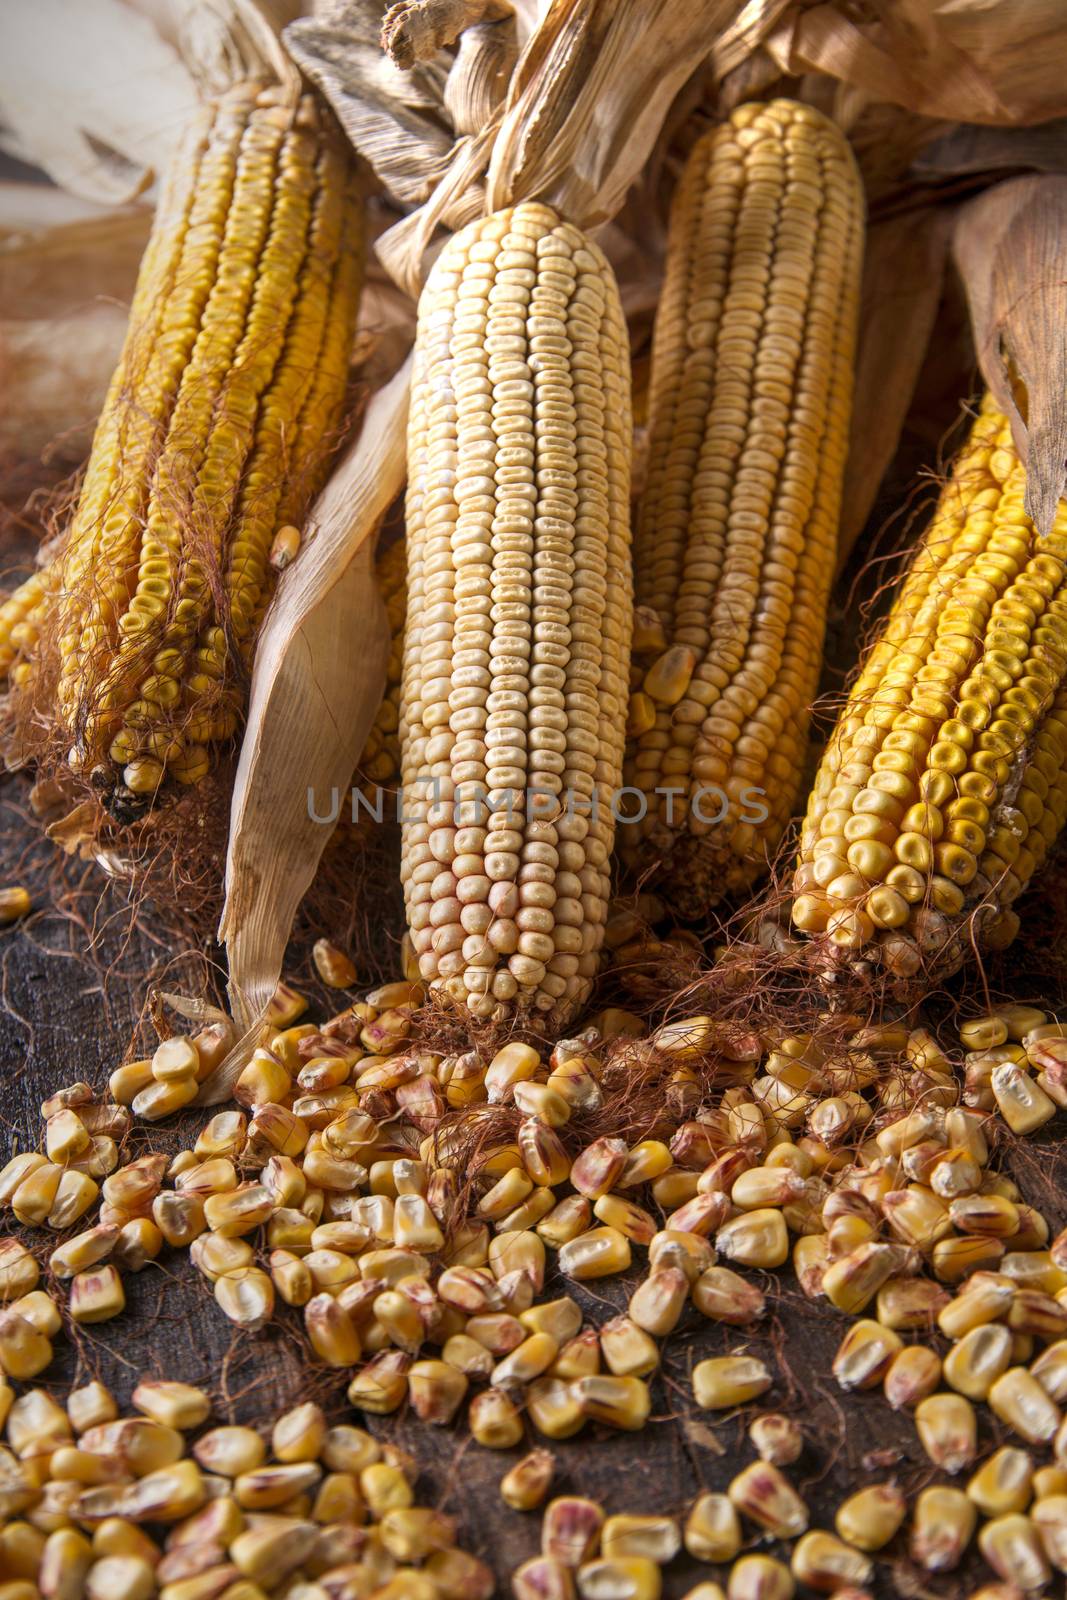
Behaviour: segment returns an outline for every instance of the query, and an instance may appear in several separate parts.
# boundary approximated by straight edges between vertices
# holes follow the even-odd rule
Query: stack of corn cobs
[[[405,977],[317,1030],[281,1007],[223,1111],[179,1157],[117,1161],[131,1115],[153,1121],[193,1102],[229,1039],[172,1040],[115,1073],[109,1104],[78,1083],[47,1101],[45,1152],[21,1152],[0,1174],[0,1198],[19,1223],[65,1233],[48,1260],[79,1326],[123,1312],[122,1274],[187,1245],[227,1317],[256,1332],[281,1301],[299,1308],[316,1358],[353,1370],[348,1399],[371,1416],[409,1404],[424,1422],[450,1424],[465,1403],[478,1442],[507,1450],[532,1426],[553,1441],[593,1423],[643,1427],[661,1346],[691,1302],[708,1320],[746,1329],[764,1313],[762,1290],[716,1258],[763,1271],[791,1262],[804,1292],[853,1317],[832,1369],[842,1389],[874,1388],[910,1411],[931,1465],[969,1481],[920,1494],[910,1525],[911,1559],[928,1572],[955,1567],[973,1534],[1008,1596],[1038,1589],[1067,1564],[1067,1243],[989,1162],[989,1125],[1026,1136],[1067,1105],[1067,1030],[1041,1012],[1005,1009],[971,1024],[964,1087],[924,1027],[851,1021],[838,1057],[810,1034],[739,1040],[705,1015],[657,1029],[610,1011],[570,1041],[612,939],[614,873],[627,873],[689,920],[748,895],[770,868],[798,804],[821,669],[849,431],[863,242],[864,194],[846,139],[819,111],[782,100],[743,106],[692,148],[675,197],[648,384],[649,467],[632,516],[631,360],[618,285],[598,244],[534,200],[473,221],[440,251],[419,302],[411,394],[405,532],[378,561],[393,637],[387,693],[355,776],[364,787],[402,788]],[[339,434],[361,276],[362,215],[345,146],[318,106],[251,85],[206,108],[163,191],[117,367],[66,541],[0,608],[0,659],[17,721],[122,823],[201,781],[240,728],[258,629]],[[1007,421],[987,398],[819,764],[799,838],[789,917],[815,969],[933,985],[976,948],[1003,949],[1019,928],[1014,906],[1067,821],[1067,511],[1042,538],[1024,511],[1025,475]],[[259,1435],[214,1429],[185,1457],[179,1430],[206,1418],[195,1392],[161,1383],[133,1394],[155,1431],[83,1388],[63,1411],[41,1391],[0,1396],[10,1449],[0,1454],[0,1600],[254,1599],[281,1586],[302,1600],[452,1600],[489,1592],[484,1568],[453,1546],[450,1519],[414,1508],[405,1465],[311,1407],[277,1424],[272,1468]],[[686,1550],[730,1571],[692,1592],[706,1600],[865,1592],[874,1551],[897,1536],[907,1509],[895,1484],[873,1485],[824,1532],[780,1471],[805,1447],[793,1421],[771,1413],[751,1435],[760,1459],[688,1512]],[[543,1554],[515,1574],[522,1600],[654,1600],[683,1536],[670,1518],[612,1518],[578,1498],[550,1506]],[[17,1382],[44,1371],[63,1318],[23,1245],[0,1249],[0,1369]],[[638,1245],[650,1266],[624,1314],[592,1330],[568,1293],[542,1302],[547,1250],[574,1284],[626,1271]],[[695,1366],[692,1395],[708,1411],[748,1405],[775,1381],[764,1361],[742,1351]],[[633,1141],[595,1121],[638,1073],[662,1090],[664,1111]],[[541,1448],[504,1479],[508,1505],[539,1505],[554,1469]],[[419,1034],[420,1005],[469,1024],[471,1049],[445,1053]],[[984,1402],[1018,1440],[978,1467],[974,1403]],[[744,1552],[741,1518],[792,1549],[788,1560]],[[953,1347],[946,1358],[899,1335],[936,1324]],[[177,1524],[163,1553],[138,1522]],[[375,1526],[354,1540],[341,1533],[369,1511]]]

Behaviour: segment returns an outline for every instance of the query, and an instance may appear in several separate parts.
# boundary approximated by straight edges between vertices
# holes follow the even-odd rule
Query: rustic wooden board
[[[595,1428],[557,1446],[560,1488],[601,1497],[608,1509],[682,1512],[700,1487],[721,1488],[753,1454],[744,1430],[751,1415],[718,1417],[694,1411],[688,1375],[695,1360],[744,1346],[765,1357],[779,1376],[768,1402],[796,1416],[808,1433],[809,1447],[791,1475],[811,1507],[814,1525],[831,1526],[834,1507],[853,1488],[892,1474],[911,1492],[933,1477],[908,1418],[891,1413],[879,1393],[844,1397],[830,1376],[829,1365],[847,1321],[825,1305],[805,1302],[789,1273],[765,1276],[771,1315],[752,1337],[707,1322],[691,1309],[665,1348],[664,1369],[653,1383],[654,1418],[640,1435],[621,1435]],[[40,910],[26,923],[0,935],[0,1068],[3,1096],[0,1112],[11,1149],[37,1143],[42,1096],[80,1077],[99,1087],[123,1053],[143,1008],[146,977],[168,959],[149,918],[131,932],[122,913],[89,959],[86,934],[48,908],[47,856],[24,812],[25,788],[11,779],[0,792],[0,882],[32,881]],[[322,1369],[310,1373],[292,1312],[258,1336],[235,1335],[183,1253],[170,1252],[138,1276],[127,1276],[128,1310],[74,1344],[61,1339],[44,1383],[58,1393],[93,1374],[104,1378],[124,1402],[140,1373],[181,1378],[209,1388],[220,1419],[268,1424],[282,1409],[324,1383]],[[420,1463],[420,1496],[458,1515],[466,1544],[491,1564],[504,1595],[512,1568],[538,1548],[539,1518],[510,1512],[496,1492],[500,1476],[521,1452],[491,1453],[471,1443],[462,1426],[437,1430],[403,1414],[369,1424],[414,1452]],[[130,1154],[153,1148],[177,1149],[204,1118],[193,1113],[166,1127],[134,1130]],[[958,1594],[958,1580],[923,1581],[918,1589],[888,1560],[880,1565],[877,1594]],[[613,1280],[579,1292],[592,1320],[599,1323],[624,1307],[627,1284]],[[682,1559],[668,1569],[665,1594],[672,1600],[712,1570]],[[325,1379],[325,1402],[333,1418],[351,1417],[342,1381]],[[1067,1220],[1051,1183],[1042,1200],[1055,1227]],[[48,1249],[42,1233],[25,1236],[43,1257]],[[985,1438],[995,1438],[984,1415]]]

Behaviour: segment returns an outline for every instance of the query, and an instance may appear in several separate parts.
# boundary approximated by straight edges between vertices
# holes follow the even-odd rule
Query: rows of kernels
[[[360,210],[343,147],[331,137],[309,97],[295,116],[250,82],[203,107],[169,172],[139,275],[124,348],[105,403],[66,547],[49,572],[37,576],[37,606],[26,584],[0,624],[4,642],[24,655],[10,670],[16,689],[33,682],[39,633],[55,653],[57,718],[73,741],[70,764],[106,780],[106,795],[121,816],[150,800],[165,775],[193,784],[208,770],[208,743],[233,734],[243,690],[233,681],[235,664],[244,670],[274,578],[267,556],[277,527],[295,534],[340,416],[361,271]],[[0,647],[0,667],[11,665],[11,649]],[[40,627],[50,612],[56,627]]]
[[[476,222],[452,239],[435,264],[420,303],[409,442],[407,541],[410,580],[401,728],[406,809],[401,868],[411,933],[424,977],[479,1016],[501,1016],[516,1006],[562,1018],[576,1010],[590,990],[607,914],[614,792],[620,781],[631,602],[629,571],[629,364],[626,332],[611,271],[598,249],[544,206],[529,203]]]
[[[724,892],[744,888],[766,865],[790,813],[802,771],[809,709],[818,681],[848,427],[862,237],[862,193],[845,138],[813,109],[780,100],[741,107],[693,147],[672,208],[670,248],[653,345],[650,466],[635,534],[635,585],[639,604],[626,782],[641,792],[644,811],[622,831],[624,853],[644,867],[650,848],[666,860],[672,896],[696,916]]]
[[[1024,510],[1025,472],[1013,445],[1009,424],[987,397],[879,640],[865,662],[816,777],[802,836],[792,921],[800,930],[825,937],[847,951],[868,948],[903,977],[928,964],[959,965],[963,917],[980,905],[976,931],[997,947],[1008,940],[1017,921],[1011,909],[1067,818],[1061,775],[1065,753],[1063,677],[1067,659],[1067,512],[1062,505],[1049,539],[1040,541]]]

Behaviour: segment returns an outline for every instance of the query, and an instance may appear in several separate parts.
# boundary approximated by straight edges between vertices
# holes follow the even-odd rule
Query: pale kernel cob
[[[863,193],[847,142],[838,129],[810,107],[783,100],[742,107],[694,146],[672,207],[666,281],[657,316],[652,359],[649,468],[635,533],[635,584],[638,607],[626,780],[643,798],[643,815],[619,832],[624,860],[642,871],[657,856],[678,905],[686,915],[702,915],[721,895],[744,890],[768,864],[794,805],[804,763],[810,704],[817,691],[850,417],[863,229]]]
[[[514,1011],[557,1022],[575,1012],[590,990],[607,915],[614,798],[621,772],[632,605],[629,556],[630,387],[627,333],[612,272],[599,249],[542,204],[525,204],[472,223],[443,250],[421,298],[410,418],[407,514],[408,604],[401,727],[405,812],[401,862],[409,926],[424,979],[478,1016],[501,1020]]]

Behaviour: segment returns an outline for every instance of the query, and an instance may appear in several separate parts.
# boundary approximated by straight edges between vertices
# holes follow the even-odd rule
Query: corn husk
[[[126,329],[126,307],[150,225],[150,211],[138,205],[105,211],[38,184],[1,184],[0,189],[0,375],[5,401],[0,413],[0,461],[36,462],[47,452],[50,460],[73,465],[83,460]]]
[[[1011,425],[1015,442],[1027,467],[1026,509],[1043,535],[1050,531],[1067,479],[1067,342],[1064,338],[1067,303],[1064,263],[1067,258],[1067,176],[1043,175],[1013,179],[997,185],[963,207],[953,235],[954,255],[967,290],[976,349],[983,376]]]
[[[219,935],[228,948],[230,1004],[237,1024],[253,1032],[276,988],[294,914],[315,873],[330,830],[314,817],[334,789],[345,795],[381,697],[390,638],[384,608],[373,579],[373,545],[378,526],[404,482],[409,371],[407,364],[370,401],[359,436],[343,457],[310,514],[311,539],[301,557],[282,577],[257,645],[248,718],[232,800],[225,905]],[[231,1081],[223,1068],[211,1082],[211,1103],[226,1097]]]
[[[869,517],[881,481],[895,453],[934,328],[939,305],[949,241],[951,213],[928,209],[894,216],[869,227],[866,242],[850,446],[843,486],[837,568],[842,571]]]

